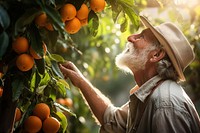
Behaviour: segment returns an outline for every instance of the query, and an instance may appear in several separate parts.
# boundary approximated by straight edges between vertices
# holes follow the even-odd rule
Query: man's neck
[[[139,70],[141,71],[133,72],[135,80],[135,81],[139,87],[141,86],[147,81],[156,75],[157,75],[157,72],[154,70]]]

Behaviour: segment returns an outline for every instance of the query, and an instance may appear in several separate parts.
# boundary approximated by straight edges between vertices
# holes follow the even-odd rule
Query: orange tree
[[[55,48],[59,47],[59,44],[63,44],[72,49],[71,55],[68,56],[67,59],[73,60],[73,53],[82,53],[76,46],[71,36],[79,31],[83,25],[87,25],[89,29],[89,34],[94,36],[97,35],[99,23],[99,16],[105,7],[111,7],[113,15],[113,20],[117,22],[120,13],[124,18],[120,23],[121,27],[121,31],[125,31],[128,25],[128,16],[133,23],[134,29],[138,29],[139,25],[139,18],[133,7],[134,7],[134,2],[129,0],[106,0],[108,1],[100,0],[34,0],[36,1],[24,0],[20,1],[14,0],[0,0],[0,36],[1,40],[0,51],[0,70],[1,76],[0,85],[2,89],[2,95],[0,98],[0,132],[22,132],[26,131],[43,132],[51,130],[58,132],[65,132],[67,131],[69,115],[76,117],[76,108],[72,109],[68,99],[73,98],[70,94],[71,90],[69,90],[70,86],[63,78],[63,76],[59,69],[59,64],[66,60],[58,54],[53,54]],[[44,103],[46,107],[42,106],[43,109],[49,108],[50,112],[43,120],[34,113],[34,109],[41,103]],[[65,99],[65,104],[61,103],[57,100],[59,98]],[[52,127],[52,123],[57,123],[57,127]],[[74,100],[78,105],[80,99]],[[41,113],[45,113],[42,109]]]
[[[0,80],[0,132],[7,132],[11,131],[18,132],[28,131],[43,132],[47,131],[70,132],[94,132],[93,124],[94,120],[90,117],[91,115],[80,95],[77,89],[69,89],[74,87],[68,81],[64,80],[62,74],[59,69],[58,64],[67,60],[71,60],[76,63],[86,76],[90,75],[94,83],[97,83],[96,79],[102,77],[101,86],[106,84],[115,73],[117,69],[111,69],[114,65],[114,57],[124,45],[122,39],[124,35],[119,35],[117,30],[110,26],[116,23],[119,31],[123,32],[129,29],[131,33],[137,30],[139,26],[139,21],[138,14],[139,10],[151,6],[163,7],[160,9],[165,11],[167,7],[173,7],[170,14],[171,18],[181,18],[180,14],[176,8],[173,0],[163,1],[155,0],[154,2],[143,0],[106,0],[106,4],[104,0],[37,0],[33,1],[27,0],[0,0]],[[186,72],[189,83],[194,89],[196,95],[199,96],[199,82],[194,82],[199,80],[199,32],[198,28],[199,24],[199,6],[196,6],[195,10],[191,12],[192,16],[190,24],[193,24],[195,31],[192,36],[188,30],[184,31],[190,40],[194,45],[197,56],[196,60]],[[42,110],[40,115],[45,115],[45,119],[38,117],[34,110],[40,102],[46,105],[41,106]],[[110,90],[104,90],[116,95],[116,86],[112,86]],[[159,23],[163,20],[159,18],[156,22]],[[118,44],[116,47],[111,44]],[[49,115],[48,107],[51,110]],[[175,17],[172,12],[176,12]],[[88,117],[86,121],[84,117]],[[131,25],[128,21],[131,20]],[[47,128],[52,126],[52,129]],[[20,41],[20,47],[18,44]],[[43,123],[44,127],[41,126]]]

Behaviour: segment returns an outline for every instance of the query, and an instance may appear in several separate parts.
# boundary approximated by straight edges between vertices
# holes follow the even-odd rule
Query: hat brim
[[[163,46],[171,61],[174,67],[178,74],[180,81],[185,81],[185,77],[183,73],[183,69],[182,71],[179,61],[176,58],[175,54],[167,40],[153,27],[155,26],[152,26],[144,16],[140,16],[141,21],[145,27],[149,28],[158,40],[159,41],[162,46],[163,44]]]

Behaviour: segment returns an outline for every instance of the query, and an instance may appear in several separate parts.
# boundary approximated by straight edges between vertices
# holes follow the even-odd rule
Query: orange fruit
[[[32,47],[29,48],[30,54],[34,59],[41,59],[42,57],[37,53],[36,52]],[[44,53],[43,53],[45,57],[47,49],[45,42],[44,44],[43,42],[43,49]]]
[[[69,21],[66,21],[65,25],[65,29],[69,34],[73,34],[77,33],[80,29],[81,27],[81,23],[79,19],[75,17],[75,18]]]
[[[63,98],[59,98],[55,101],[58,103],[62,105],[65,105],[65,100]]]
[[[16,122],[20,120],[22,116],[22,114],[19,108],[16,108],[15,115],[15,122]]]
[[[100,11],[104,10],[106,2],[105,4],[105,0],[90,0],[90,5],[91,9],[95,12],[102,12]]]
[[[25,130],[29,133],[35,133],[39,131],[40,131],[40,130],[42,127],[42,122],[40,118],[36,116],[30,116],[25,120],[24,125]]]
[[[87,5],[83,3],[80,8],[77,12],[76,17],[81,20],[87,18],[88,18],[89,9],[88,9]]]
[[[66,4],[65,5],[61,7],[60,12],[61,17],[64,23],[66,20],[72,20],[76,15],[76,9],[74,5],[72,4],[68,4],[70,3]]]
[[[54,31],[53,25],[49,22],[47,24],[46,22],[45,28],[50,31]]]
[[[2,78],[4,74],[1,72],[0,73],[0,78]]]
[[[57,119],[53,117],[50,117],[46,119],[43,121],[43,129],[44,133],[57,133],[60,127],[60,123]]]
[[[49,106],[45,103],[40,103],[36,105],[33,110],[33,115],[38,116],[42,121],[49,117],[50,113],[50,109]]]
[[[16,66],[17,66],[19,70],[23,71],[27,71],[31,69],[32,68],[34,64],[34,60],[33,57],[28,54],[22,54],[18,56],[16,62]]]
[[[81,25],[82,26],[86,26],[88,23],[88,18],[86,18],[81,20],[80,19]]]
[[[1,85],[0,90],[0,97],[2,97],[3,93],[3,87]]]
[[[68,107],[72,107],[73,103],[72,99],[70,98],[66,98],[64,99],[65,101],[65,105]]]
[[[46,25],[47,21],[47,17],[46,13],[42,12],[44,13],[42,13],[39,15],[35,17],[35,24],[40,27],[44,27]]]
[[[29,47],[29,44],[27,38],[23,37],[18,37],[13,41],[12,46],[13,50],[17,53],[19,54],[23,53],[27,51]]]

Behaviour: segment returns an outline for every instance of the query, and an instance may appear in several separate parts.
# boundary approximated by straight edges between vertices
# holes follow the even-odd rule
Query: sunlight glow
[[[106,53],[110,53],[110,48],[108,47],[106,47],[105,50]]]
[[[88,64],[87,63],[83,63],[83,67],[86,68],[88,68]]]
[[[120,43],[120,40],[117,38],[115,38],[114,41],[117,45],[118,44]]]
[[[186,7],[190,7],[191,8],[195,6],[198,2],[198,0],[174,0],[174,3],[177,5],[184,5]]]

